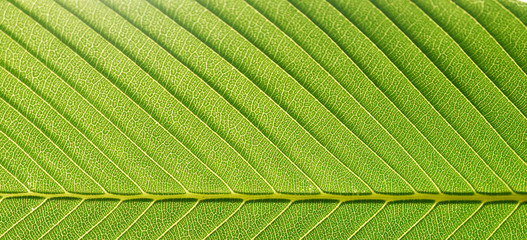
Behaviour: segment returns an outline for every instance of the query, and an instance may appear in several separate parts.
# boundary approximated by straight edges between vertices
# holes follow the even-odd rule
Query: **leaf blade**
[[[350,238],[469,238],[476,229],[480,238],[512,238],[523,237],[527,167],[527,120],[525,116],[523,86],[526,82],[523,35],[526,31],[522,4],[503,0],[437,2],[397,0],[347,1],[207,1],[116,1],[12,0],[0,2],[0,230],[0,238],[121,238],[125,239],[194,238],[220,239],[231,238],[299,239]]]

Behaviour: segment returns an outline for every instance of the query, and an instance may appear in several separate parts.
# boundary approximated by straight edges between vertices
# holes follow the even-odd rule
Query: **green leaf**
[[[527,4],[513,0],[306,0],[7,0],[0,3],[0,239],[184,239],[350,239],[527,239],[527,36]]]

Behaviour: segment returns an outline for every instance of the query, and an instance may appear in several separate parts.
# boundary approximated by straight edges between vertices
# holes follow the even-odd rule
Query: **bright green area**
[[[0,239],[351,239],[527,239],[527,24],[527,3],[510,0],[199,0],[0,0]]]

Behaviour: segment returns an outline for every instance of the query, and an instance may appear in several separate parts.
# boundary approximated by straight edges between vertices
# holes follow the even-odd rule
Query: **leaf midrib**
[[[112,199],[124,201],[129,200],[147,199],[156,201],[161,200],[195,199],[200,200],[238,199],[245,201],[258,200],[287,200],[291,201],[314,200],[324,200],[344,202],[347,201],[372,200],[378,200],[390,202],[397,201],[405,201],[418,200],[439,202],[452,201],[466,201],[489,202],[504,201],[527,202],[527,194],[523,193],[515,193],[483,194],[479,193],[471,194],[450,194],[438,193],[440,194],[426,193],[400,194],[400,195],[378,193],[368,194],[333,194],[329,193],[313,194],[290,194],[284,193],[262,194],[229,193],[221,194],[196,193],[174,194],[157,194],[145,193],[133,195],[128,195],[108,193],[102,194],[62,193],[47,193],[25,192],[23,193],[4,193],[0,194],[0,198],[38,197],[47,199],[56,198],[73,198],[86,200],[91,199],[95,200],[100,199]]]

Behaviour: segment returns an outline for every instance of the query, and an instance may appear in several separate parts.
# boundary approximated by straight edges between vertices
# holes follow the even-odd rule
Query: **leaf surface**
[[[168,0],[12,0],[0,2],[0,238],[11,239],[439,239],[527,239],[527,4],[513,0],[393,0],[312,1],[288,0]]]

